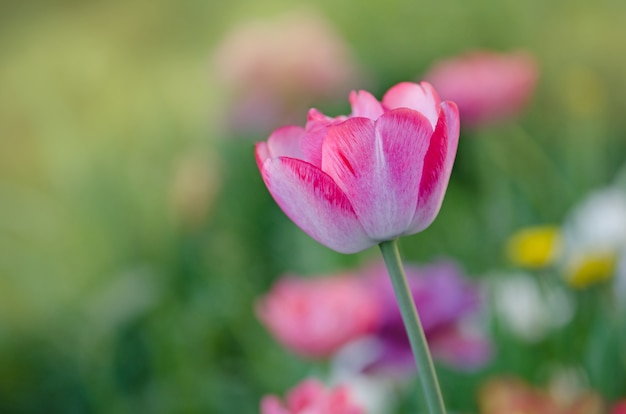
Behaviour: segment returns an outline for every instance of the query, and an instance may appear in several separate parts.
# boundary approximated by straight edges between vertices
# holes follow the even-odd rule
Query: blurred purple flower
[[[407,279],[428,341],[433,358],[458,369],[470,370],[478,368],[489,360],[492,353],[492,347],[490,342],[478,327],[472,326],[474,317],[478,316],[481,306],[481,296],[478,288],[466,280],[460,268],[451,261],[440,261],[424,267],[406,266]],[[378,347],[378,354],[366,370],[375,372],[384,371],[400,372],[409,372],[415,369],[413,357],[391,283],[383,264],[377,264],[367,271],[370,284],[380,295],[383,306],[382,324],[380,329],[375,335],[375,342]]]
[[[458,106],[463,124],[472,127],[478,127],[514,117],[521,112],[531,98],[536,86],[538,75],[538,66],[534,56],[524,51],[519,51],[508,53],[499,53],[481,50],[477,50],[435,63],[423,78],[431,83],[439,93],[442,100],[453,100]]]

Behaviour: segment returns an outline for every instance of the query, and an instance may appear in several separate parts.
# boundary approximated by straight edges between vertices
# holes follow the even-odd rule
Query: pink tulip
[[[364,414],[364,410],[353,402],[348,388],[340,386],[327,390],[322,384],[315,380],[309,379],[302,382],[288,393],[286,399],[286,404],[283,404],[278,397],[272,395],[264,397],[261,403],[261,414]]]
[[[525,52],[518,52],[503,54],[486,51],[473,51],[457,57],[441,61],[432,66],[424,78],[431,82],[439,92],[442,98],[452,100],[457,103],[463,122],[475,127],[505,119],[515,116],[525,107],[533,92],[537,81],[538,71],[536,62],[532,56]]]
[[[330,118],[315,110],[310,111],[306,127],[288,126],[274,131],[266,142],[256,143],[256,158],[264,181],[273,197],[286,214],[303,230],[320,243],[341,253],[355,253],[387,240],[420,232],[430,225],[438,213],[446,190],[457,148],[459,132],[459,117],[456,105],[451,102],[441,102],[435,90],[428,84],[400,83],[389,90],[380,102],[367,91],[351,92],[352,115]]]
[[[378,328],[381,316],[380,304],[376,295],[356,277],[343,275],[330,277],[304,278],[286,277],[279,280],[273,287],[270,292],[257,303],[257,315],[262,322],[283,345],[297,354],[309,357],[327,357],[347,343],[374,331]]]

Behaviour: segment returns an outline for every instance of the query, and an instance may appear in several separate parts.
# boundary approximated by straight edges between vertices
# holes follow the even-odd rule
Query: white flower
[[[529,342],[535,342],[541,340],[552,330],[565,325],[570,321],[574,313],[574,302],[565,290],[557,285],[539,286],[536,280],[530,275],[521,272],[513,274],[500,274],[493,278],[492,289],[492,296],[497,317],[503,325],[519,338]]]
[[[626,247],[626,193],[615,186],[594,192],[577,206],[567,218],[563,227],[563,247],[561,259],[561,263],[567,282],[576,287],[585,287],[592,283],[610,278],[615,272],[618,256]]]

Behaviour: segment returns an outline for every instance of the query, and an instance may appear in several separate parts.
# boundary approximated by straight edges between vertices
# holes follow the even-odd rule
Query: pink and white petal
[[[382,103],[385,108],[392,109],[406,107],[421,112],[430,122],[433,129],[435,129],[439,115],[440,99],[437,93],[429,83],[423,81],[419,84],[408,82],[403,82],[394,86],[387,91],[382,100]]]
[[[369,92],[362,90],[357,92],[353,91],[350,94],[349,98],[352,108],[352,117],[363,117],[375,120],[383,114],[384,110],[380,102]]]
[[[305,133],[304,128],[297,126],[285,126],[274,131],[269,137],[267,141],[267,150],[270,158],[275,158],[285,156],[293,158],[302,159],[303,155],[302,148],[302,138]]]
[[[410,109],[402,108],[385,113],[376,122],[365,118],[353,118],[330,128],[322,149],[322,168],[346,194],[363,227],[371,239],[382,241],[392,239],[403,233],[410,224],[415,212],[423,160],[427,150],[432,130],[429,122],[423,115]]]
[[[339,116],[335,118],[328,117],[316,109],[313,108],[309,110],[307,122],[305,127],[306,133],[302,139],[302,147],[303,155],[302,159],[318,167],[321,167],[322,155],[322,144],[326,136],[328,126],[340,123],[348,119],[346,116]]]
[[[309,129],[313,125],[318,124],[327,125],[339,123],[344,121],[350,117],[343,115],[341,115],[333,118],[325,115],[321,112],[315,108],[311,108],[308,113],[307,117],[307,121],[304,129]]]
[[[327,129],[331,122],[308,122],[306,128],[306,132],[302,140],[303,159],[308,162],[319,168],[321,167],[322,159],[322,145],[327,133]]]
[[[286,157],[281,157],[277,159],[266,159],[261,168],[261,172],[266,185],[277,203],[292,221],[313,238],[325,246],[342,253],[354,253],[365,249],[375,244],[366,234],[356,215],[354,210],[347,197],[328,175],[316,167],[304,161]]]
[[[457,106],[451,102],[447,101],[442,104],[438,123],[431,140],[424,162],[423,171],[419,187],[417,207],[412,223],[405,235],[413,234],[422,231],[433,222],[439,211],[447,188],[458,146],[459,132],[459,114]]]
[[[264,142],[257,142],[255,145],[255,156],[257,164],[259,168],[259,170],[262,170],[263,165],[266,160],[271,158],[268,147],[266,142],[262,141]]]
[[[311,122],[315,122],[330,123],[333,121],[333,118],[327,116],[315,108],[311,108],[308,112],[307,117],[307,127]]]

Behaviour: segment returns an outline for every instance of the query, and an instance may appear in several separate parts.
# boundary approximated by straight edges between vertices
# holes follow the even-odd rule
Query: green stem
[[[430,414],[446,414],[445,408],[434,367],[426,339],[407,281],[398,249],[396,240],[381,242],[379,246],[389,273],[414,356],[418,369],[418,379],[422,387],[428,409]]]

